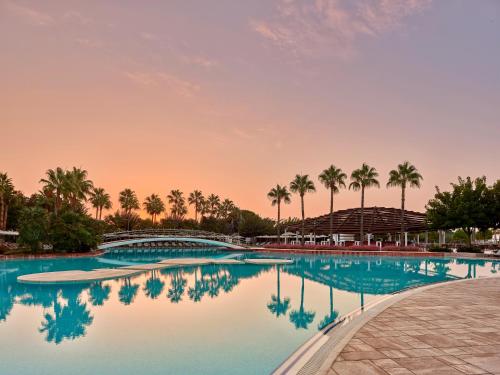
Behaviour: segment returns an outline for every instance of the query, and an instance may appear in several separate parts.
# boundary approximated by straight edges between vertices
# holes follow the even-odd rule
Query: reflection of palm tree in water
[[[158,277],[157,270],[152,270],[150,279],[148,278],[143,289],[145,293],[146,296],[152,299],[157,299],[161,294],[164,288],[165,283]]]
[[[132,303],[136,296],[138,291],[139,285],[137,284],[133,284],[131,283],[131,279],[128,277],[124,279],[124,283],[120,289],[118,294],[120,302],[121,302],[125,305],[129,305]]]
[[[104,302],[108,300],[111,291],[111,287],[109,285],[105,285],[101,282],[96,282],[91,285],[89,289],[89,299],[90,303],[94,306],[101,306],[105,303]]]
[[[318,324],[318,329],[322,329],[332,322],[336,320],[339,315],[338,311],[334,309],[333,302],[333,289],[330,285],[329,289],[330,301],[330,307],[329,314],[324,317],[322,321]]]
[[[187,284],[187,280],[182,277],[182,271],[176,270],[172,276],[171,282],[171,286],[168,291],[167,297],[172,301],[170,302],[176,303],[180,302],[184,293],[186,284]]]
[[[203,287],[203,281],[198,280],[198,267],[196,267],[195,270],[194,275],[195,273],[195,279],[194,286],[189,288],[188,290],[188,294],[189,298],[195,302],[199,302],[205,293],[205,291]]]
[[[295,324],[296,329],[302,328],[307,329],[309,324],[313,321],[315,316],[315,312],[311,311],[304,311],[304,277],[302,274],[301,280],[302,278],[301,293],[301,301],[299,310],[292,310],[290,313],[290,321]]]
[[[41,333],[46,332],[46,341],[58,344],[65,339],[70,339],[72,340],[85,335],[87,326],[93,322],[93,318],[90,313],[86,308],[86,303],[81,303],[80,296],[81,289],[77,287],[66,287],[63,290],[63,297],[67,299],[67,304],[63,306],[57,298],[54,302],[54,314],[46,313],[45,320],[39,330]]]
[[[285,315],[290,307],[290,298],[286,297],[281,301],[280,282],[280,268],[278,265],[277,270],[277,294],[271,296],[271,300],[267,306],[270,312],[278,317],[281,315]]]

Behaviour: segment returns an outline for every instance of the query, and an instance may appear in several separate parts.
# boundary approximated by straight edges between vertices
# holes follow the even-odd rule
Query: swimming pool
[[[0,261],[0,374],[189,374],[265,374],[271,372],[298,347],[329,322],[385,295],[410,287],[459,278],[494,275],[500,268],[499,262],[470,259],[330,256],[289,254],[285,257],[295,260],[294,264],[274,266],[248,265],[210,265],[198,267],[186,267],[148,272],[130,278],[85,284],[59,285],[31,285],[17,283],[16,278],[23,274],[74,269],[87,270],[122,266],[131,263],[149,263],[172,257],[224,257],[238,254],[201,249],[180,251],[166,250],[148,254],[136,251],[91,258]],[[269,257],[269,254],[249,253],[244,257]]]

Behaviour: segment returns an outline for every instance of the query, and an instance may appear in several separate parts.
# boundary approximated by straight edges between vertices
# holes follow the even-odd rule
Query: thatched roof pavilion
[[[380,234],[395,233],[401,231],[401,210],[396,208],[376,207],[364,207],[364,233]],[[355,208],[335,211],[333,217],[333,233],[350,234],[358,234],[360,231],[360,224],[361,208]],[[405,210],[404,215],[405,227],[407,232],[412,233],[423,232],[427,230],[426,214],[418,212]],[[305,220],[305,233],[313,233],[317,235],[325,234],[329,234],[330,222],[330,216],[328,214],[313,218],[309,218]],[[300,231],[301,227],[301,222],[287,226],[286,231]]]

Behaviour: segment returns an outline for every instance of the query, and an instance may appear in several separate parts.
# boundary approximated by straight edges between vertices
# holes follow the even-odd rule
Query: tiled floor
[[[329,375],[378,374],[402,375],[407,374],[429,374],[433,375],[450,374],[500,374],[500,277],[447,284],[415,294],[393,305],[371,320],[357,332],[332,365]]]

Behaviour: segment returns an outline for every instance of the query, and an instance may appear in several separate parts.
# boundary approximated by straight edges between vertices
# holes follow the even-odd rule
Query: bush
[[[433,252],[452,252],[452,249],[451,249],[447,247],[435,246],[431,246],[428,250],[428,251]]]
[[[461,247],[457,247],[457,252],[478,253],[482,253],[483,252],[481,248],[477,246],[459,246]]]
[[[19,236],[18,240],[20,244],[24,244],[30,247],[32,251],[39,251],[47,237],[48,225],[49,227],[47,211],[39,207],[27,207],[22,209],[19,219]]]
[[[99,238],[97,226],[94,224],[94,220],[84,214],[71,211],[66,211],[61,213],[56,217],[54,216],[51,224],[49,237],[55,251],[70,252],[83,252],[91,250],[97,246]]]
[[[386,246],[381,249],[384,251],[399,251],[406,252],[404,251],[410,252],[414,252],[423,251],[423,249],[415,246]]]

